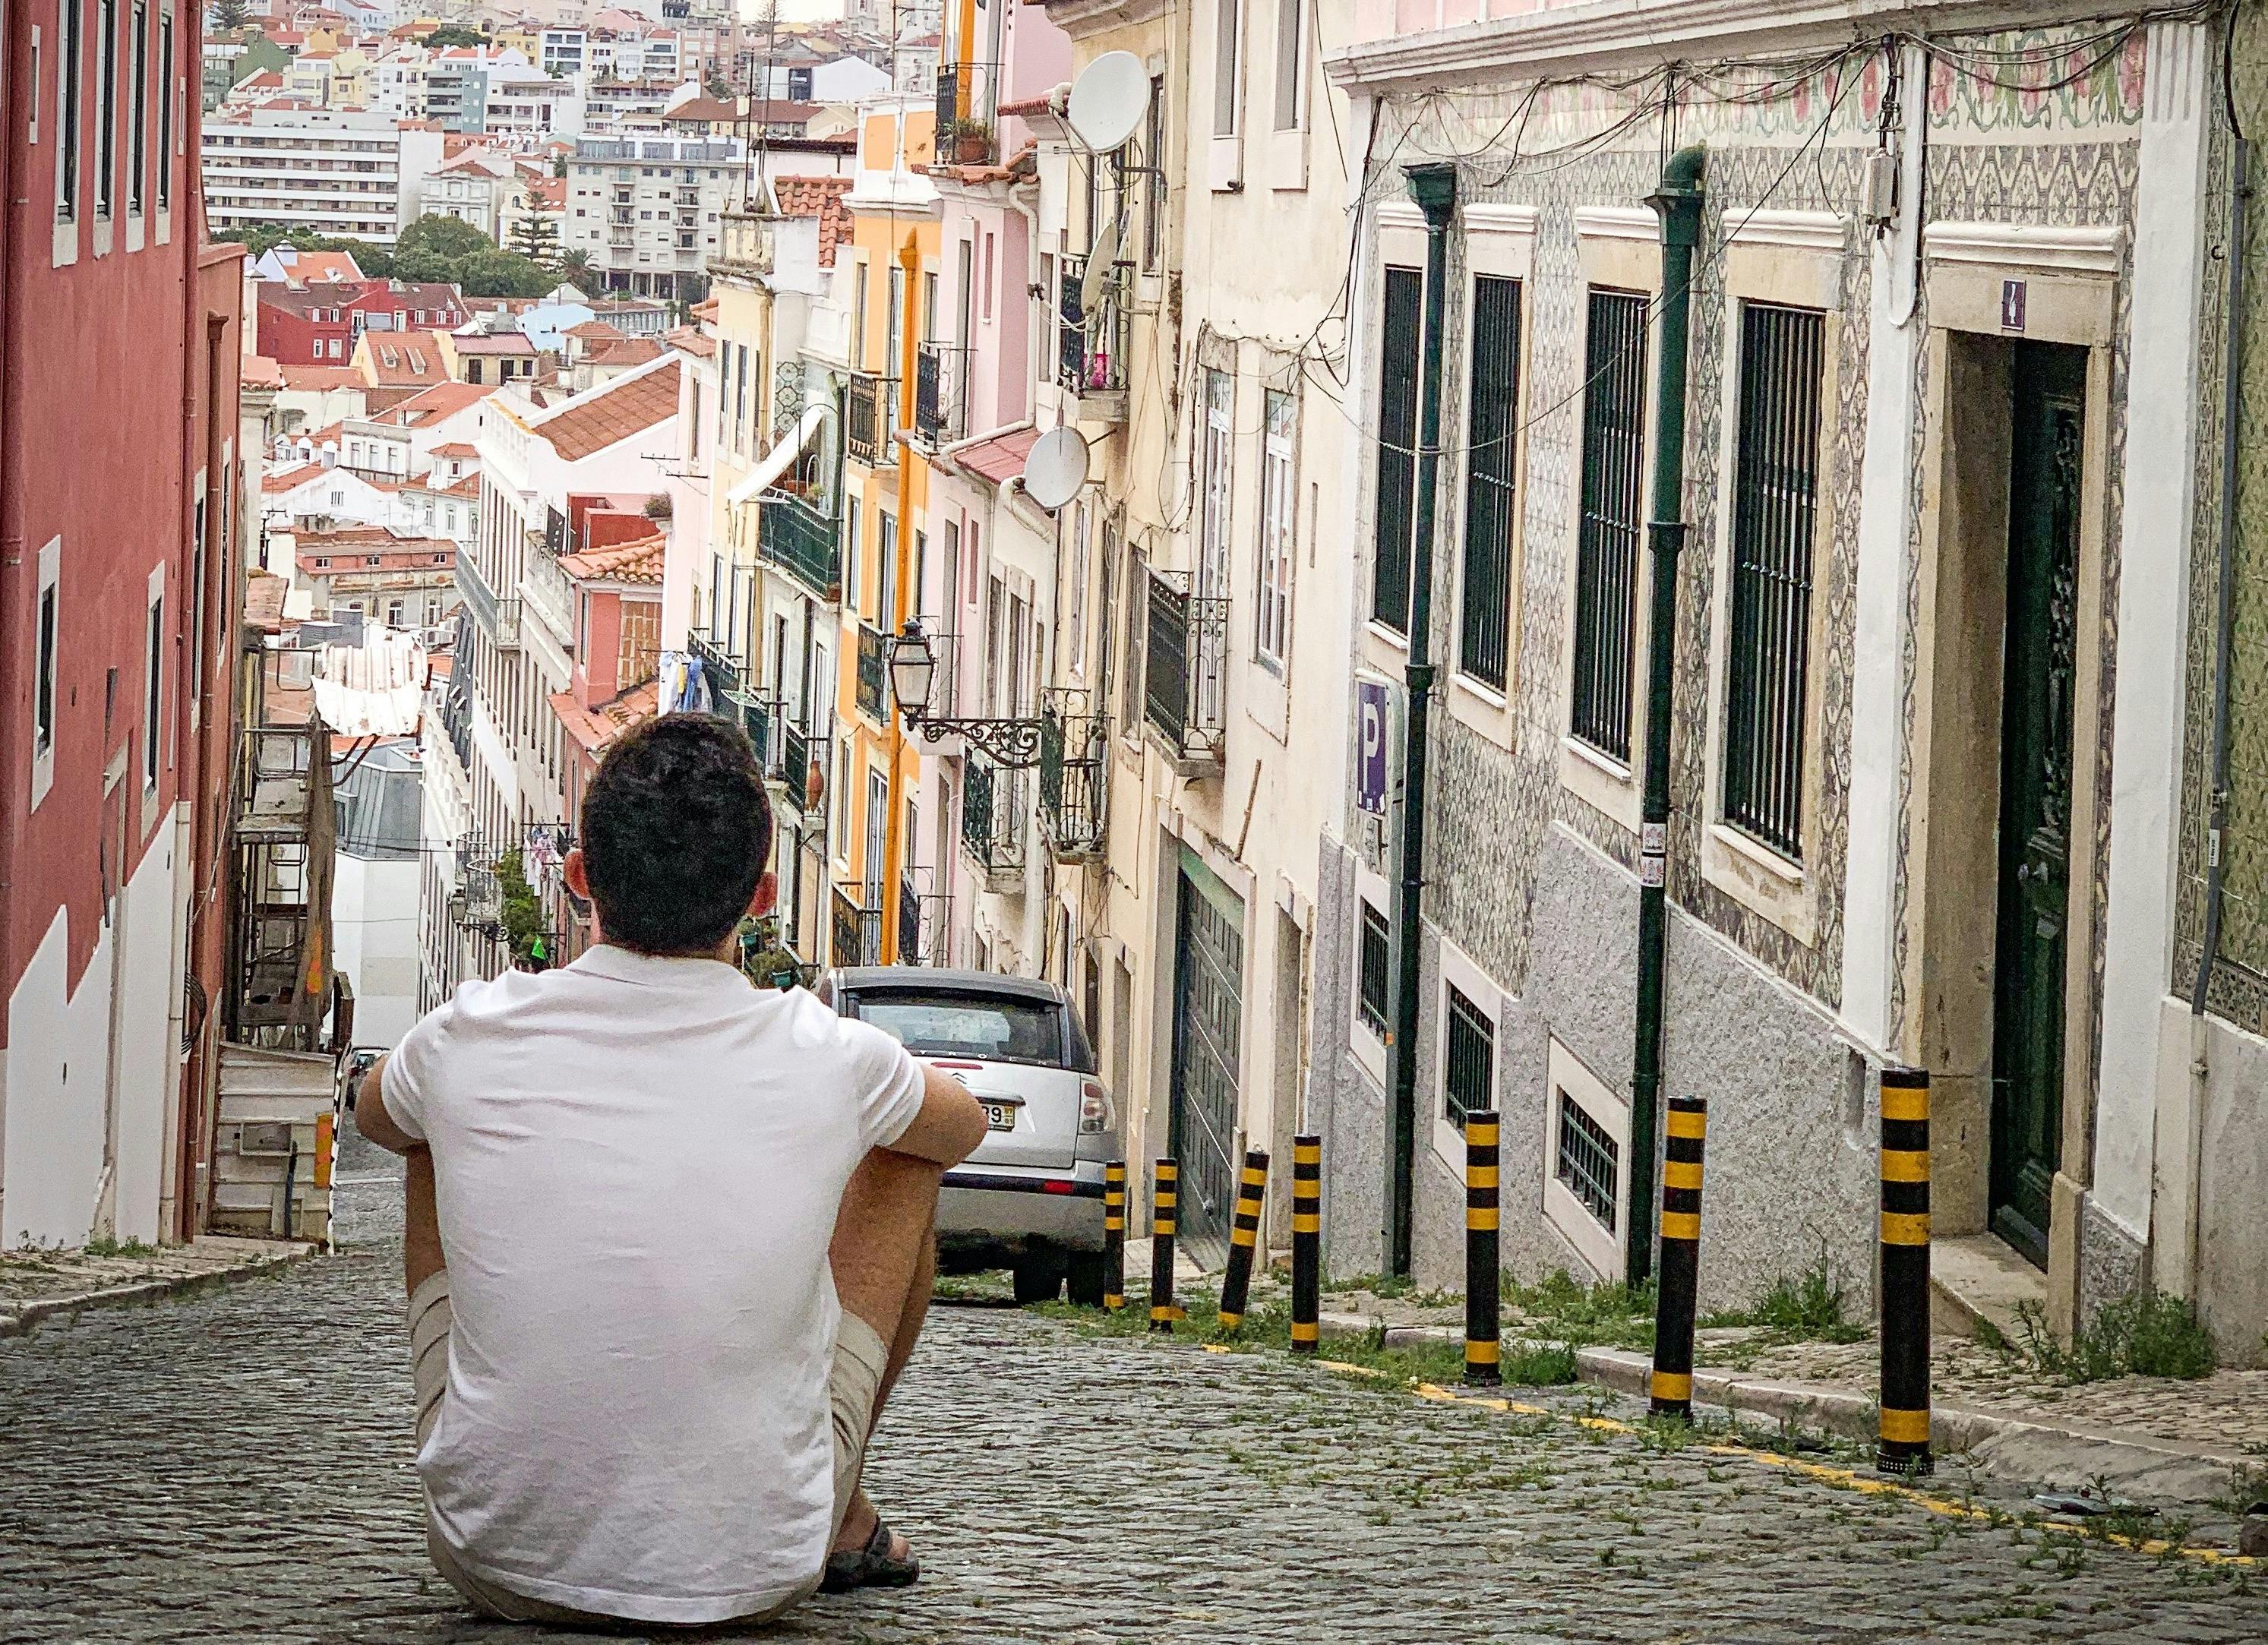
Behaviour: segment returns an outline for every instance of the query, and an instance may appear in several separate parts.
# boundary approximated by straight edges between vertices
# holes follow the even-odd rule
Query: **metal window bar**
[[[1447,984],[1444,1065],[1444,1098],[1447,1117],[1462,1128],[1468,1113],[1487,1110],[1492,1105],[1495,1025],[1492,1019],[1453,984]]]
[[[1123,259],[1111,263],[1108,277],[1101,283],[1091,311],[1082,302],[1082,291],[1089,259],[1066,256],[1060,262],[1058,383],[1072,393],[1123,393],[1128,387],[1127,353],[1130,334],[1131,285],[1135,264]]]
[[[1735,471],[1724,810],[1727,820],[1792,859],[1800,860],[1805,727],[1825,316],[1819,312],[1749,303],[1742,312],[1738,453]]]
[[[1555,1152],[1555,1176],[1596,1220],[1610,1230],[1616,1227],[1619,1188],[1620,1149],[1615,1139],[1563,1088],[1559,1092],[1559,1120]]]
[[[917,363],[915,429],[921,440],[933,448],[961,439],[967,432],[967,407],[969,348],[932,340],[922,344]]]
[[[1419,353],[1421,346],[1423,276],[1419,270],[1388,267],[1384,280],[1380,403],[1380,433],[1371,606],[1373,619],[1395,633],[1407,633],[1411,603],[1411,565],[1414,546]]]
[[[1482,275],[1475,280],[1471,321],[1469,428],[1470,443],[1461,594],[1459,664],[1464,672],[1500,692],[1506,687],[1509,663],[1521,325],[1521,284],[1514,279]]]
[[[1646,432],[1646,298],[1636,293],[1594,290],[1589,296],[1576,601],[1571,733],[1625,765],[1631,760],[1637,585],[1638,577]]]
[[[1145,606],[1146,635],[1144,700],[1145,716],[1180,758],[1219,759],[1225,735],[1227,607],[1226,598],[1190,594],[1185,575],[1148,570]]]
[[[856,665],[856,702],[859,711],[880,724],[885,721],[886,662],[884,636],[879,630],[863,622],[858,625]]]
[[[849,383],[844,424],[846,450],[851,458],[871,466],[882,464],[895,429],[895,379],[864,372],[852,374]]]
[[[1025,855],[1024,792],[1018,772],[998,767],[987,760],[972,753],[964,768],[961,834],[964,848],[987,873],[1012,871],[1023,866]]]
[[[1359,1019],[1366,1029],[1382,1041],[1388,1034],[1391,986],[1391,959],[1388,922],[1385,914],[1366,900],[1362,905],[1359,963],[1359,982],[1357,1005]]]

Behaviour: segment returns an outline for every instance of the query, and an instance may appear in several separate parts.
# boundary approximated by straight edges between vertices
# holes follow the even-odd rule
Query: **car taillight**
[[[1083,1135],[1105,1134],[1115,1128],[1115,1112],[1110,1098],[1101,1085],[1093,1081],[1083,1083],[1079,1131]]]

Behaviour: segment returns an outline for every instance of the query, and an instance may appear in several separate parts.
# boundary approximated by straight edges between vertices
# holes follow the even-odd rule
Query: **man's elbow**
[[[947,1164],[957,1164],[969,1157],[984,1142],[989,1133],[989,1127],[983,1109],[972,1099],[956,1117],[957,1123],[954,1135],[955,1157]]]

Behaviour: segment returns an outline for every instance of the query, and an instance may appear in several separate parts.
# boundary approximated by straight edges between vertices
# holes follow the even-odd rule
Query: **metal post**
[[[1674,1098],[1668,1102],[1660,1229],[1661,1241],[1654,1344],[1650,1386],[1652,1414],[1690,1421],[1701,1206],[1707,1103],[1698,1097]]]
[[[1247,1310],[1250,1276],[1261,1221],[1270,1158],[1264,1150],[1252,1149],[1246,1154],[1231,1236],[1231,1244],[1219,1306],[1219,1325],[1224,1332],[1239,1328]]]
[[[1290,1327],[1291,1350],[1295,1354],[1315,1354],[1319,1342],[1321,1140],[1320,1135],[1298,1135],[1293,1138],[1292,1318]]]
[[[1124,1308],[1124,1246],[1126,1194],[1126,1165],[1123,1160],[1108,1162],[1104,1174],[1105,1238],[1104,1253],[1103,1308],[1115,1312]]]
[[[1885,1068],[1881,1076],[1881,1203],[1879,1260],[1881,1369],[1877,1467],[1881,1472],[1926,1475],[1933,1471],[1931,1414],[1929,1073],[1920,1069]]]
[[[1150,1330],[1170,1334],[1182,1311],[1175,1305],[1174,1272],[1178,1191],[1178,1164],[1174,1158],[1161,1157],[1155,1161],[1153,1180]]]
[[[1469,1384],[1494,1386],[1500,1383],[1499,1264],[1499,1114],[1491,1110],[1468,1113],[1464,1128],[1467,1195],[1465,1381]]]
[[[1437,671],[1430,654],[1436,502],[1440,437],[1447,231],[1456,201],[1456,168],[1447,162],[1404,167],[1410,194],[1425,214],[1428,233],[1409,622],[1399,878],[1393,914],[1396,986],[1385,1229],[1386,1266],[1392,1274],[1407,1277],[1410,1270],[1418,1101],[1416,1052],[1420,1017],[1420,966],[1429,708]]]
[[[1651,1242],[1642,1210],[1653,1202],[1657,1110],[1662,1076],[1662,1026],[1667,926],[1666,876],[1678,565],[1686,530],[1683,505],[1691,268],[1702,217],[1705,148],[1693,144],[1669,157],[1656,192],[1649,200],[1661,220],[1662,266],[1652,512],[1649,532],[1653,560],[1648,637],[1648,694],[1640,839],[1638,949],[1631,1124],[1631,1186],[1624,1277],[1633,1289],[1645,1283],[1651,1268]]]

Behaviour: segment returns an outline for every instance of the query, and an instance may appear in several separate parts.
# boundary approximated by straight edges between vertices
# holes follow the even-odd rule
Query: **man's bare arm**
[[[983,1142],[988,1131],[983,1110],[959,1081],[925,1063],[922,1065],[925,1089],[921,1109],[906,1132],[889,1147],[891,1150],[947,1167],[961,1163]]]
[[[381,1055],[367,1072],[357,1098],[354,1113],[358,1131],[364,1138],[389,1151],[404,1156],[426,1144],[399,1128],[386,1108],[382,1092],[382,1077],[389,1055]]]

